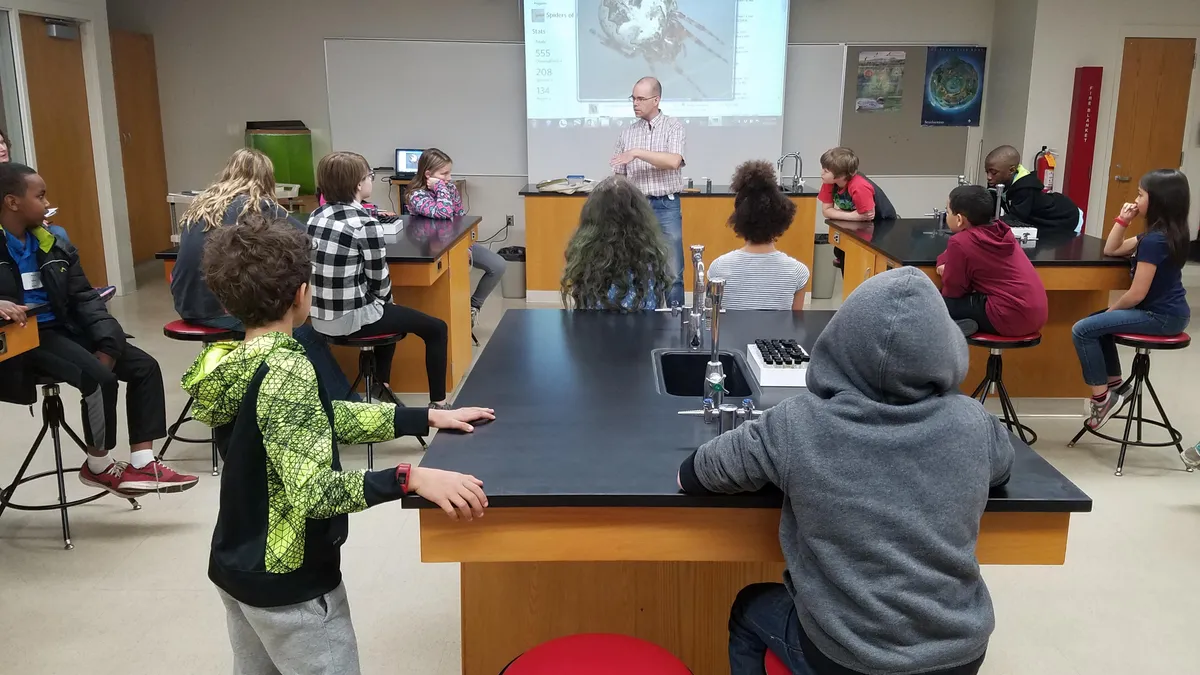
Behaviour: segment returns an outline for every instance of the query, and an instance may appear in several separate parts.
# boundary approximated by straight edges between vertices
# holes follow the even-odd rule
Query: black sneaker
[[[962,332],[964,337],[968,337],[979,331],[979,325],[974,320],[966,319],[961,320],[956,320],[955,322]]]

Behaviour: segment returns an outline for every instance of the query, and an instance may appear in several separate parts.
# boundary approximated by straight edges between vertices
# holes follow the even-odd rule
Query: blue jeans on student
[[[661,197],[648,197],[667,243],[669,271],[674,280],[666,296],[667,306],[677,303],[682,306],[684,302],[683,276],[685,259],[683,246],[682,219],[680,204],[680,198],[678,194]]]
[[[740,591],[733,605],[729,622],[729,656],[732,675],[761,675],[765,673],[764,659],[768,649],[775,653],[794,675],[814,675],[800,648],[798,615],[793,599],[783,584],[773,583],[760,583],[748,586]]]
[[[1074,343],[1081,363],[1084,380],[1090,386],[1106,385],[1109,377],[1118,377],[1122,375],[1120,362],[1113,333],[1133,333],[1162,336],[1180,334],[1187,326],[1191,318],[1157,314],[1138,309],[1097,312],[1077,322],[1072,329]]]

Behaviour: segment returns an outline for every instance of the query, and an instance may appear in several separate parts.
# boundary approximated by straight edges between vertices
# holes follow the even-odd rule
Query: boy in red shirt
[[[868,178],[858,173],[859,160],[852,149],[845,147],[836,147],[824,152],[820,159],[822,184],[817,197],[822,205],[822,214],[826,219],[856,221],[874,221],[897,218],[897,214],[894,207],[880,188]],[[835,247],[836,266],[841,268],[844,261],[844,251]]]
[[[1007,224],[993,219],[994,207],[990,193],[984,187],[971,185],[957,187],[949,194],[947,224],[955,234],[950,237],[946,250],[937,258],[937,271],[942,279],[942,293],[950,314],[967,336],[980,331],[999,335],[1015,337],[1039,331],[1047,320],[1048,306],[1045,289],[1025,252],[1020,248]]]

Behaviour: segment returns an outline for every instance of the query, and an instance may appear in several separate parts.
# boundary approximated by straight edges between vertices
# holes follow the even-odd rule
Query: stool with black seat
[[[376,368],[375,348],[394,344],[404,339],[408,335],[404,333],[382,333],[375,335],[354,337],[350,336],[324,336],[334,345],[357,348],[359,351],[357,375],[350,387],[350,392],[356,391],[361,382],[364,386],[366,403],[372,402]],[[368,470],[373,470],[373,443],[367,443],[367,462]],[[380,387],[381,392],[392,400],[387,401],[403,408],[402,403],[384,387]],[[427,447],[423,438],[417,437],[422,449]]]
[[[199,325],[182,320],[174,320],[165,325],[163,331],[166,337],[175,340],[190,342],[200,342],[206,345],[223,341],[240,341],[245,336],[242,332]],[[188,400],[176,421],[167,428],[167,439],[156,457],[161,461],[170,445],[174,441],[188,443],[209,444],[211,448],[212,476],[219,476],[219,455],[214,432],[210,429],[208,439],[198,439],[179,436],[179,430],[182,425],[194,419],[189,413],[194,403],[194,398],[189,396]]]
[[[1032,333],[1024,336],[1010,337],[978,332],[966,338],[969,345],[989,349],[989,355],[985,377],[975,389],[971,397],[985,403],[991,391],[995,389],[1000,399],[1002,411],[1001,420],[1011,432],[1015,432],[1025,444],[1032,445],[1037,441],[1037,434],[1029,427],[1021,423],[1003,381],[1003,366],[1002,355],[1005,350],[1029,348],[1039,345],[1041,340],[1041,333]]]
[[[536,646],[517,657],[502,671],[500,675],[560,675],[566,673],[577,675],[689,675],[690,671],[685,664],[667,650],[653,643],[627,635],[594,633],[571,635],[551,640]]]
[[[1186,333],[1169,336],[1162,336],[1122,333],[1113,336],[1116,344],[1135,348],[1136,352],[1130,371],[1130,378],[1121,388],[1131,394],[1112,418],[1125,420],[1124,435],[1120,438],[1109,436],[1091,428],[1086,423],[1067,446],[1072,448],[1084,434],[1090,433],[1098,437],[1121,445],[1115,475],[1121,477],[1127,448],[1131,446],[1148,448],[1174,446],[1181,455],[1183,434],[1172,425],[1150,380],[1150,352],[1158,350],[1179,350],[1190,346],[1190,336]],[[1143,441],[1143,424],[1164,429],[1171,436],[1171,441],[1161,442]],[[1161,421],[1145,418],[1143,411],[1143,400],[1145,391],[1148,391],[1158,411]],[[1192,468],[1185,463],[1186,472],[1193,472]],[[1136,435],[1132,441],[1131,434]]]
[[[38,378],[37,383],[42,389],[42,427],[13,481],[0,492],[0,515],[8,508],[25,511],[35,511],[60,510],[64,545],[67,550],[73,549],[68,514],[69,508],[95,501],[110,493],[104,490],[88,496],[67,501],[65,485],[65,473],[79,473],[80,468],[64,468],[60,431],[64,431],[86,455],[86,445],[67,423],[60,395],[59,381],[46,378]],[[13,502],[12,496],[18,486],[49,476],[57,477],[58,503],[32,505]],[[55,469],[26,476],[26,472],[46,436],[48,431],[51,437],[55,459]],[[135,497],[127,497],[134,510],[141,508]]]

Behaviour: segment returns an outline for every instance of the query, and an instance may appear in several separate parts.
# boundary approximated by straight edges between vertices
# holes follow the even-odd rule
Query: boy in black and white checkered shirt
[[[367,337],[380,334],[412,333],[424,341],[431,408],[447,408],[445,389],[449,332],[444,321],[413,309],[393,304],[382,226],[374,213],[362,204],[372,194],[373,174],[365,158],[356,153],[336,152],[322,158],[318,165],[318,187],[327,202],[311,215],[307,230],[313,241],[313,296],[311,312],[312,325],[320,333],[331,336]],[[377,370],[375,377],[382,387],[384,400],[391,399],[390,380],[395,344],[375,348]]]

